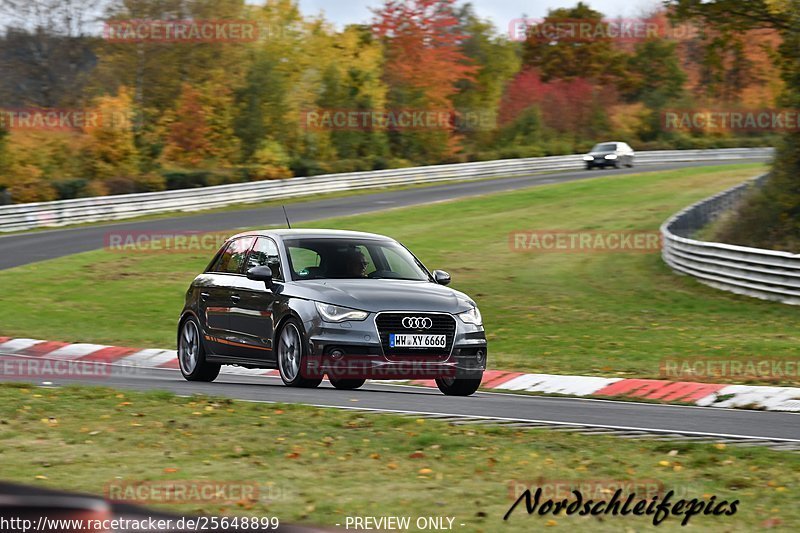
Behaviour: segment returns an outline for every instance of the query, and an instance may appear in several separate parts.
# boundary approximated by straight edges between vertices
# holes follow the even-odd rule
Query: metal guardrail
[[[759,186],[769,177],[765,175],[746,182],[695,204],[674,215],[662,225],[663,246],[662,255],[665,262],[675,271],[695,277],[698,281],[719,289],[739,294],[800,306],[800,255],[790,253],[691,239],[693,234],[723,213],[736,206],[743,197],[754,187]]]
[[[252,182],[192,189],[78,199],[49,202],[0,206],[0,233],[89,222],[120,220],[144,215],[180,211],[190,211],[318,194],[381,187],[497,177],[512,177],[547,171],[578,170],[584,165],[581,155],[547,157],[479,162],[293,178],[284,180]],[[736,148],[732,149],[638,152],[636,158],[637,165],[646,165],[658,163],[770,158],[773,152],[771,148]]]

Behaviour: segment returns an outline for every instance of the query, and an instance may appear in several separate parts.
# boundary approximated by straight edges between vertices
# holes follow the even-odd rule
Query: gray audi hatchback
[[[452,278],[442,270],[429,271],[406,247],[389,237],[368,233],[327,230],[277,230],[249,232],[234,236],[223,245],[203,273],[195,278],[188,290],[178,326],[178,358],[182,374],[189,381],[214,381],[223,365],[236,365],[247,368],[277,369],[285,385],[296,387],[317,387],[326,375],[336,389],[356,389],[368,379],[399,380],[434,379],[444,395],[469,396],[479,388],[487,360],[487,343],[480,313],[475,302],[463,293],[447,287]]]

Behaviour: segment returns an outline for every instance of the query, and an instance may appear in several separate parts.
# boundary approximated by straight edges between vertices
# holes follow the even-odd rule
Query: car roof
[[[320,238],[351,238],[381,240],[394,240],[389,237],[378,234],[363,232],[344,230],[318,229],[266,229],[264,230],[255,230],[241,233],[230,238],[232,239],[245,236],[265,236],[276,237],[282,239],[297,237]]]

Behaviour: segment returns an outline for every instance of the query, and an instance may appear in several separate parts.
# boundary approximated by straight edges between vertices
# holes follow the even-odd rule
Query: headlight
[[[338,323],[346,321],[362,321],[366,319],[369,314],[368,312],[357,310],[319,302],[315,302],[318,312],[324,321]]]
[[[482,326],[482,317],[480,312],[477,307],[473,307],[472,309],[466,312],[458,314],[458,316],[465,324],[469,324],[478,326]]]
[[[609,154],[605,156],[605,159],[614,160],[618,158],[619,157],[615,154]]]
[[[585,155],[583,158],[584,161],[593,161],[594,159],[594,157],[590,155]]]

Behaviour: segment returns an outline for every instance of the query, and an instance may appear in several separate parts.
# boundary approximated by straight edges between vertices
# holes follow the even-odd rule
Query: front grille
[[[451,315],[431,313],[409,312],[401,313],[381,313],[376,318],[376,324],[384,353],[387,357],[398,356],[412,356],[417,355],[434,356],[438,359],[446,359],[450,354],[454,340],[456,328],[455,320]],[[389,337],[391,333],[398,334],[413,334],[446,335],[446,346],[442,348],[418,348],[414,349],[404,348],[389,348]],[[405,317],[430,318],[434,325],[429,329],[420,328],[412,329],[404,327],[402,323]]]

